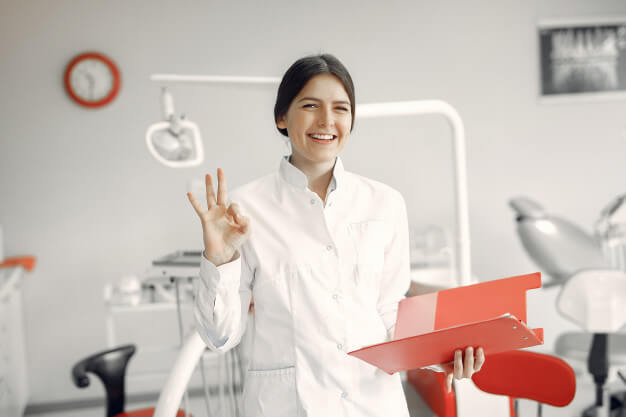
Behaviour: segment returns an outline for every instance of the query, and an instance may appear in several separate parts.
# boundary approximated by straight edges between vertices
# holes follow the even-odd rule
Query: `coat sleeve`
[[[388,341],[393,338],[399,302],[403,299],[409,288],[410,281],[409,233],[406,206],[404,199],[400,193],[396,192],[393,208],[392,227],[392,237],[385,248],[384,263],[377,306],[378,312],[387,330]]]
[[[202,256],[199,279],[195,291],[194,315],[197,329],[201,337],[211,350],[224,352],[234,347],[239,343],[246,328],[249,306],[251,298],[254,273],[246,258],[246,244],[244,244],[232,261],[217,267]]]

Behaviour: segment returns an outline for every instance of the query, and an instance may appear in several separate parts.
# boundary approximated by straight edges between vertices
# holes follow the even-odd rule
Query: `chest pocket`
[[[361,287],[366,286],[375,286],[376,283],[382,272],[384,264],[384,251],[389,236],[386,224],[378,219],[348,224],[348,230],[355,252],[355,278],[357,286]]]

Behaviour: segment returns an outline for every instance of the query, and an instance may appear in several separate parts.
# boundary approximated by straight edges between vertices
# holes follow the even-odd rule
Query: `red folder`
[[[526,325],[526,290],[541,287],[541,273],[525,275],[507,278],[406,298],[399,303],[398,315],[395,331],[394,340],[360,349],[349,353],[391,374],[400,371],[421,368],[427,366],[441,364],[453,361],[455,350],[470,346],[483,348],[486,355],[543,344],[543,329],[529,329]]]

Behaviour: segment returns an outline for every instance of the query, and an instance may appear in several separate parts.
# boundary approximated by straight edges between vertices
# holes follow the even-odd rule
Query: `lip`
[[[310,140],[320,144],[327,145],[334,143],[337,139],[338,136],[333,134],[330,134],[333,136],[333,139],[331,140],[317,139],[312,137],[312,134],[307,134]],[[314,133],[317,134],[329,134],[331,133]]]

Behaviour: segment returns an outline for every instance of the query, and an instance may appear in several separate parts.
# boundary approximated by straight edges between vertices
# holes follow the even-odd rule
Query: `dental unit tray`
[[[190,251],[181,250],[172,253],[152,261],[152,265],[144,274],[144,282],[148,281],[153,282],[170,282],[176,279],[192,279],[198,277],[202,253],[201,251]]]

